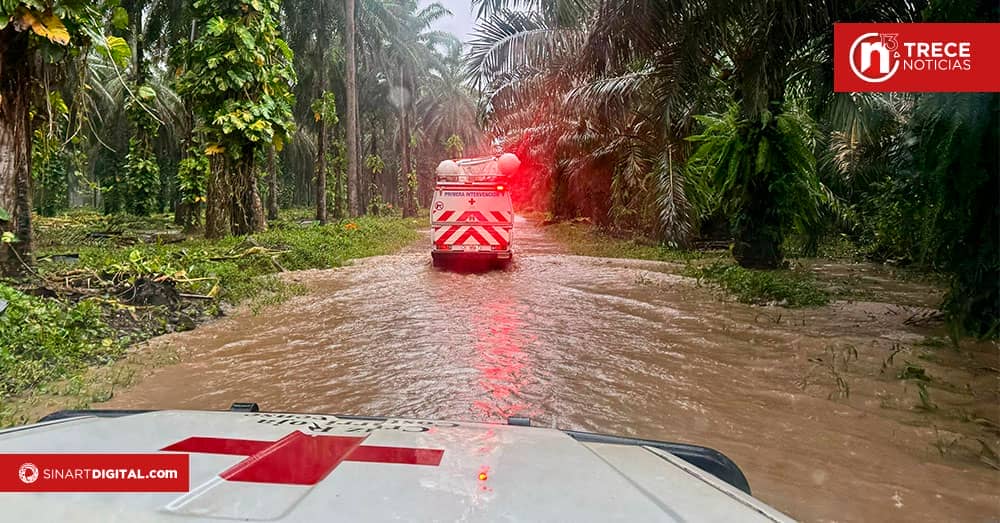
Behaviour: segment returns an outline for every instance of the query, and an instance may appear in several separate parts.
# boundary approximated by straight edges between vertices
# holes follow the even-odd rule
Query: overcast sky
[[[436,0],[453,13],[453,17],[447,17],[439,21],[435,27],[436,29],[450,32],[456,35],[461,41],[465,42],[469,40],[469,36],[474,28],[475,16],[472,10],[472,0]],[[420,5],[425,6],[429,4],[431,0],[421,0]]]

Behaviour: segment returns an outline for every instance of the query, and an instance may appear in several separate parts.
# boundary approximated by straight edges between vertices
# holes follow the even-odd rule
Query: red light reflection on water
[[[480,413],[481,418],[488,421],[506,421],[509,417],[530,414],[530,406],[523,401],[522,390],[531,378],[531,358],[522,349],[526,337],[522,331],[522,322],[516,302],[508,298],[490,301],[476,317],[481,321],[476,326],[476,357],[475,366],[480,374],[478,385],[482,393],[482,398],[473,402],[473,408]]]

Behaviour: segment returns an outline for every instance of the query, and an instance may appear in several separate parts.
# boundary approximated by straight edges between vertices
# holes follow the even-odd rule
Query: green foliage
[[[120,30],[124,30],[128,26],[129,20],[128,12],[122,6],[117,6],[112,11],[111,23],[114,28]]]
[[[64,46],[70,43],[71,36],[63,20],[53,12],[51,3],[47,1],[31,0],[5,0],[0,6],[0,12],[3,16],[0,20],[0,30],[12,23],[18,31],[29,31],[38,36],[46,39],[51,43]],[[83,13],[82,5],[72,1],[63,1],[59,7],[69,11],[62,15],[79,16]]]
[[[571,253],[576,255],[615,258],[642,259],[660,261],[689,261],[702,257],[703,253],[697,251],[683,250],[659,244],[652,238],[637,238],[630,234],[623,238],[604,232],[584,223],[561,222],[547,227],[546,232],[569,247]]]
[[[954,330],[984,336],[1000,336],[1000,214],[997,197],[1000,192],[1000,159],[995,152],[1000,139],[1000,94],[929,94],[921,97],[915,110],[913,125],[920,144],[914,151],[914,169],[925,181],[927,205],[935,210],[928,226],[933,237],[934,257],[952,277],[951,287],[944,303],[943,308]]]
[[[794,229],[808,234],[817,226],[820,206],[825,196],[816,174],[807,119],[801,113],[785,112],[774,115],[766,110],[758,123],[743,119],[734,105],[725,115],[699,116],[698,120],[704,127],[702,133],[688,138],[699,145],[688,163],[691,176],[706,176],[710,181],[709,190],[717,193],[715,200],[733,225],[736,241],[733,254],[741,264],[748,267],[776,268],[783,259],[781,248],[786,234]]]
[[[372,196],[369,205],[368,213],[378,216],[385,216],[393,214],[393,207],[391,203],[383,201],[381,192],[374,182],[370,184],[369,192]],[[377,155],[368,155],[364,161],[365,167],[371,172],[374,177],[378,177],[385,169],[385,164],[381,156]]]
[[[314,115],[315,121],[322,121],[330,125],[336,125],[339,121],[336,110],[336,100],[333,92],[328,91],[323,93],[321,97],[313,101],[310,107]]]
[[[0,244],[8,244],[15,243],[16,239],[15,235],[9,231],[4,231],[0,237]],[[10,221],[11,216],[7,210],[0,206],[0,222],[6,222]]]
[[[81,247],[79,267],[87,267],[101,274],[127,274],[133,279],[138,276],[168,275],[190,280],[181,286],[185,291],[203,294],[218,293],[221,298],[233,303],[237,303],[257,293],[262,283],[256,277],[271,275],[282,269],[293,270],[337,267],[354,258],[390,253],[418,238],[415,221],[388,218],[362,217],[355,220],[334,222],[325,226],[303,227],[294,222],[275,222],[268,231],[252,236],[252,240],[239,237],[228,237],[218,241],[190,240],[181,243],[114,248],[105,245]]]
[[[177,173],[179,194],[183,203],[196,205],[204,202],[206,195],[206,187],[210,166],[209,160],[200,149],[192,147],[187,150],[187,156],[180,161]]]
[[[146,215],[156,211],[160,170],[155,158],[148,157],[151,152],[139,138],[130,138],[129,143],[129,151],[126,157],[125,170],[126,168],[125,197],[125,208],[127,212],[138,215]]]
[[[67,305],[48,299],[25,295],[7,286],[0,285],[0,299],[9,302],[6,312],[0,315],[0,397],[16,394],[48,381],[60,378],[87,365],[106,363],[120,356],[124,350],[124,344],[100,319],[99,308],[92,302],[84,301],[74,305]]]
[[[67,173],[64,160],[58,157],[51,157],[44,160],[33,163],[32,168],[36,196],[34,202],[35,211],[44,216],[52,216],[68,208],[68,194]]]
[[[279,36],[276,16],[279,5],[278,0],[257,0],[221,3],[210,0],[195,0],[194,5],[196,17],[201,27],[199,38],[186,49],[189,66],[178,81],[178,92],[190,99],[200,122],[199,129],[205,136],[207,154],[222,153],[235,160],[245,156],[252,159],[253,154],[272,143],[280,149],[292,132],[291,106],[294,100],[289,87],[296,81],[292,65],[292,52]]]
[[[51,252],[65,252],[69,247],[80,252],[80,260],[72,270],[88,270],[104,278],[133,283],[142,276],[151,279],[170,277],[181,291],[213,295],[233,303],[249,299],[254,309],[302,292],[302,287],[285,283],[273,275],[279,271],[340,266],[354,258],[391,253],[419,238],[420,221],[366,217],[317,227],[303,227],[296,221],[310,213],[289,213],[294,220],[276,222],[270,231],[248,238],[226,238],[218,242],[196,240],[160,245],[147,243],[117,248],[112,241],[86,241],[89,232],[126,232],[137,229],[162,229],[170,223],[164,214],[151,217],[103,216],[90,212],[77,212],[56,218],[41,218],[37,241]],[[27,391],[38,391],[44,384],[71,375],[89,365],[102,365],[122,356],[129,341],[163,332],[134,332],[115,307],[99,300],[87,300],[72,304],[27,295],[0,284],[0,298],[10,303],[5,313],[0,314],[0,399]],[[57,277],[66,268],[56,261],[39,265],[40,274]],[[157,308],[144,309],[143,317],[165,313]],[[106,318],[118,318],[111,327]]]
[[[887,260],[945,272],[951,278],[950,289],[943,306],[955,336],[962,332],[995,337],[1000,329],[1000,228],[996,195],[1000,192],[998,157],[985,153],[999,142],[1000,96],[993,94],[952,94],[922,94],[916,98],[912,113],[898,128],[876,129],[887,135],[880,147],[861,150],[856,162],[860,164],[883,164],[885,169],[854,197],[856,210],[863,218],[855,234],[866,255],[879,261]]]
[[[110,10],[118,6],[118,0],[1,0],[0,5],[0,31],[11,25],[17,31],[30,33],[32,48],[41,51],[38,56],[48,63],[62,63],[69,57],[74,57],[87,48],[88,40],[103,29]]]
[[[103,36],[98,39],[95,46],[95,50],[102,56],[110,60],[119,67],[123,68],[127,66],[132,56],[131,49],[127,41],[121,37],[113,36]]]
[[[448,153],[449,157],[454,158],[460,158],[463,157],[465,145],[460,135],[453,134],[443,143]]]
[[[38,128],[33,132],[32,149],[32,177],[34,184],[34,202],[35,211],[44,216],[52,216],[68,207],[68,190],[66,164],[66,153],[61,146],[61,140],[57,137],[49,136],[46,129]]]
[[[384,171],[385,165],[384,161],[381,156],[377,155],[368,155],[365,159],[365,164],[366,168],[370,170],[372,174],[376,176],[380,174]]]
[[[715,262],[705,266],[690,266],[686,271],[687,275],[711,282],[720,286],[742,303],[757,304],[774,304],[790,307],[822,306],[828,303],[830,298],[826,291],[819,287],[814,278],[809,274],[788,270],[755,270],[721,262]]]
[[[32,161],[32,173],[35,212],[45,216],[52,216],[68,208],[68,176],[67,167],[74,159],[72,150],[64,146],[62,137],[69,124],[69,109],[60,92],[52,90],[46,99],[45,111],[41,111],[48,121],[48,125],[39,126],[33,131],[31,147]]]
[[[128,141],[129,147],[124,166],[124,178],[117,183],[109,185],[106,189],[110,193],[113,200],[123,202],[123,207],[126,212],[142,216],[147,215],[157,210],[160,187],[160,168],[153,149],[153,144],[157,134],[159,123],[147,104],[151,103],[155,97],[155,92],[146,85],[134,86],[136,96],[126,101],[125,108],[134,134]]]

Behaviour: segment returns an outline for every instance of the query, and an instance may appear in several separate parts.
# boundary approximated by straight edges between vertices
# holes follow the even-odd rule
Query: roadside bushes
[[[123,354],[124,345],[100,319],[100,307],[95,303],[86,301],[73,305],[66,305],[50,299],[26,295],[0,283],[0,299],[9,302],[6,310],[0,314],[0,397],[16,394],[84,366],[109,362]]]
[[[819,287],[809,275],[789,270],[777,270],[765,271],[748,269],[722,262],[717,262],[704,266],[689,266],[685,274],[718,285],[736,298],[740,303],[759,304],[769,304],[773,303],[788,307],[798,307],[819,306],[827,304],[830,299],[829,294]]]
[[[118,234],[119,221],[93,214],[80,213],[41,220],[39,231],[43,253],[63,255],[54,258],[74,258],[71,263],[43,259],[37,269],[40,277],[24,287],[60,296],[58,300],[30,295],[0,283],[0,299],[9,303],[0,317],[0,400],[72,375],[88,366],[106,364],[122,356],[128,344],[171,330],[191,328],[199,321],[210,318],[222,302],[237,304],[245,301],[256,310],[259,306],[280,301],[300,290],[273,275],[283,271],[342,266],[351,259],[393,252],[418,238],[417,219],[363,217],[320,226],[294,221],[275,221],[269,231],[246,237],[229,237],[213,242],[202,238],[154,245],[157,235],[150,231]],[[123,218],[133,225],[139,224],[158,229],[169,217],[161,215],[145,218]],[[165,286],[171,290],[165,304],[135,298],[137,292],[162,292]],[[191,302],[185,293],[197,294]]]

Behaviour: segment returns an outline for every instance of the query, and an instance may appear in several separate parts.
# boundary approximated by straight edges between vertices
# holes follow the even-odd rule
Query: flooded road
[[[988,465],[990,449],[999,449],[997,350],[988,344],[963,346],[963,350],[918,345],[933,329],[905,324],[923,309],[872,302],[836,302],[826,307],[801,310],[749,306],[721,300],[717,292],[675,274],[679,267],[664,263],[568,256],[536,227],[518,222],[519,251],[511,270],[465,275],[432,268],[424,243],[400,254],[366,259],[348,268],[288,274],[311,292],[253,315],[248,310],[189,332],[154,339],[178,352],[181,363],[153,370],[144,380],[100,407],[225,409],[234,401],[257,401],[267,410],[499,421],[514,415],[531,417],[534,424],[695,443],[720,449],[743,467],[756,496],[796,518],[811,521],[994,521],[1000,517],[1000,472]],[[933,301],[933,291],[919,285],[886,282],[866,272],[860,275],[888,292]],[[818,265],[814,270],[835,272],[843,268]],[[900,379],[922,373],[931,380]]]

